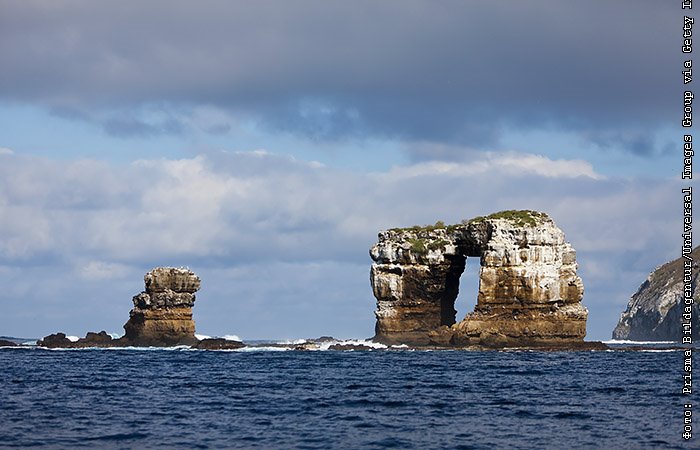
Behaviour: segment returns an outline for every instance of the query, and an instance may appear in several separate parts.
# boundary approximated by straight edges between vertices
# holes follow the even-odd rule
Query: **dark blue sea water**
[[[38,349],[0,349],[0,447],[89,448],[417,448],[491,449],[496,448],[690,448],[682,440],[681,352],[466,352],[462,351],[284,352],[247,352],[100,350],[51,351]]]

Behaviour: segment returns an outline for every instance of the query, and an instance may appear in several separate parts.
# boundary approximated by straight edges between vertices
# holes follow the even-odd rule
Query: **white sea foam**
[[[33,346],[23,345],[18,344],[14,346],[2,346],[0,347],[0,351],[4,350],[5,349],[19,349],[32,350],[36,348],[36,346]]]
[[[640,352],[661,353],[670,352],[677,352],[682,350],[674,349],[644,349],[645,350],[640,350]]]
[[[195,337],[199,340],[209,339],[212,337],[207,335],[201,334],[195,334]]]
[[[278,343],[282,345],[298,345],[307,343],[307,340],[305,339],[297,339],[295,340],[289,340],[279,341]]]
[[[292,349],[289,347],[278,347],[258,346],[260,347],[253,346],[244,347],[239,349],[225,350],[221,351],[242,352],[260,352],[265,351],[276,352],[285,351],[289,351]]]
[[[109,336],[113,339],[118,339],[122,337],[122,334],[118,333],[108,333]]]
[[[274,352],[294,350],[295,346],[307,344],[304,348],[311,351],[328,351],[331,346],[336,345],[349,345],[366,347],[369,349],[387,349],[386,345],[367,340],[350,339],[348,340],[333,340],[317,343],[304,339],[288,340],[274,342],[274,345],[266,345],[265,341],[256,344],[254,340],[252,345],[239,349],[223,350],[220,351],[241,352],[262,352],[269,351]],[[400,345],[392,348],[408,348],[408,346]]]
[[[72,342],[75,342],[79,340],[80,338],[77,336],[66,336],[66,338]]]
[[[348,340],[336,340],[324,342],[320,343],[318,350],[329,350],[330,347],[334,345],[347,345],[362,346],[374,349],[385,349],[388,347],[386,345],[368,340],[363,340],[352,339]]]
[[[647,345],[658,344],[663,345],[674,344],[678,344],[678,342],[672,341],[643,341],[621,340],[616,340],[612,339],[614,340],[601,341],[605,344],[609,344],[616,345],[614,344],[623,345],[629,345],[627,344],[636,345]]]
[[[242,340],[239,336],[235,335],[225,335],[224,334],[223,339],[232,341],[236,341],[241,342]]]

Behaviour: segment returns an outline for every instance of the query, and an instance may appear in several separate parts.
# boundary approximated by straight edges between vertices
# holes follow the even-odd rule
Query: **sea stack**
[[[640,341],[670,341],[681,342],[684,336],[690,337],[694,343],[700,340],[700,289],[698,289],[698,278],[700,274],[697,262],[700,258],[700,247],[696,247],[688,256],[692,259],[679,258],[660,266],[651,273],[631,298],[612,334],[613,339]],[[692,304],[686,305],[684,301],[685,275],[691,290]],[[687,330],[692,330],[692,334],[684,335],[683,322],[692,324]],[[684,311],[687,305],[690,311]]]
[[[379,233],[378,241],[369,252],[374,262],[371,269],[371,283],[377,302],[375,340],[389,344],[502,347],[509,346],[525,346],[576,347],[583,343],[586,332],[587,310],[582,304],[583,284],[577,273],[576,253],[552,219],[544,213],[533,211],[504,211],[484,217],[479,217],[454,225],[445,225],[439,222],[434,226],[393,229]],[[480,277],[476,308],[461,321],[456,323],[454,303],[459,291],[459,280],[469,257],[480,258]]]
[[[192,316],[192,310],[195,300],[195,292],[200,288],[201,280],[190,270],[185,268],[159,267],[153,269],[144,276],[145,290],[132,298],[134,306],[130,312],[130,318],[124,326],[126,334],[120,338],[114,339],[104,331],[98,333],[88,332],[86,337],[72,340],[63,333],[56,333],[47,336],[37,342],[38,346],[52,348],[122,347],[126,346],[145,347],[149,346],[164,347],[179,345],[187,345],[194,348],[212,350],[228,350],[246,347],[242,342],[219,338],[208,338],[200,341],[195,336],[195,326]]]
[[[145,290],[132,298],[134,306],[130,313],[130,318],[124,326],[125,332],[124,340],[135,346],[154,346],[193,345],[197,343],[195,335],[195,326],[192,316],[192,310],[195,300],[195,292],[200,288],[201,280],[190,270],[185,268],[159,267],[150,271],[144,276]]]

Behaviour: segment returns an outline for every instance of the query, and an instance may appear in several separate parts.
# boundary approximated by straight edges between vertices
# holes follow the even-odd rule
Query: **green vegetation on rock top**
[[[407,240],[410,245],[410,251],[418,255],[426,255],[430,251],[432,251],[440,249],[444,250],[446,245],[450,244],[450,241],[443,239],[439,239],[435,240],[419,238],[411,238]]]
[[[389,229],[389,231],[396,232],[401,232],[412,231],[416,233],[423,232],[430,232],[439,229],[445,229],[449,232],[454,230],[457,225],[446,225],[443,221],[439,220],[433,225],[424,225],[426,226],[415,225],[411,227],[401,228],[395,228]]]
[[[442,221],[438,221],[433,225],[427,225],[423,226],[415,225],[411,227],[399,228],[392,228],[387,231],[394,232],[405,232],[410,231],[416,233],[425,232],[429,232],[440,229],[444,229],[448,232],[452,232],[458,227],[462,225],[467,225],[471,223],[479,223],[489,219],[503,219],[511,221],[517,226],[534,226],[549,218],[548,214],[532,210],[506,210],[491,214],[487,216],[480,216],[467,220],[463,220],[461,224],[447,225]]]
[[[471,219],[467,221],[463,221],[464,224],[477,223],[490,219],[504,219],[512,222],[517,226],[534,226],[544,220],[549,218],[547,214],[531,210],[507,210],[491,214],[487,216],[482,216]]]
[[[411,251],[415,253],[420,255],[424,255],[428,253],[428,248],[426,248],[425,241],[422,239],[409,239],[409,241],[408,241],[411,245]]]

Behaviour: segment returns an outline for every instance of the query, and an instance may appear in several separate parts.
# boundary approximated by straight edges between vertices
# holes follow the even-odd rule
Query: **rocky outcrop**
[[[77,340],[71,340],[63,333],[56,333],[47,336],[37,342],[38,346],[49,348],[80,348],[103,347],[112,347],[120,345],[126,345],[122,340],[114,339],[104,331],[98,333],[88,332],[85,337]]]
[[[130,311],[130,317],[124,328],[126,333],[124,339],[132,345],[141,346],[157,346],[192,345],[197,343],[195,336],[195,326],[192,316],[192,310],[195,300],[195,293],[200,287],[200,279],[191,270],[183,268],[161,267],[152,270],[144,276],[145,286],[145,291],[133,297],[134,308]]]
[[[41,347],[52,348],[69,348],[73,346],[73,342],[66,337],[65,333],[58,333],[52,334],[45,337],[37,342],[37,345]]]
[[[623,340],[646,341],[672,341],[681,342],[682,335],[683,309],[685,305],[683,301],[685,258],[679,258],[655,269],[632,297],[628,304],[612,334],[614,339]],[[698,289],[698,277],[700,272],[696,261],[700,260],[700,247],[696,247],[690,254],[690,280],[694,302],[691,308],[692,339],[696,343],[700,338],[700,289]]]
[[[583,284],[577,273],[576,253],[564,237],[563,233],[546,214],[533,211],[506,211],[448,226],[438,222],[435,226],[393,229],[379,233],[378,242],[369,250],[374,263],[371,269],[371,283],[377,302],[375,340],[389,344],[464,346],[480,345],[489,347],[555,345],[582,343],[586,333],[587,309],[582,306]],[[459,280],[469,257],[478,257],[480,262],[480,280],[476,309],[456,324],[454,304],[459,288]]]
[[[193,347],[198,349],[209,350],[231,350],[246,347],[244,343],[234,340],[230,340],[223,338],[206,338],[208,339],[203,339],[197,342]]]
[[[190,270],[185,268],[160,267],[152,270],[144,276],[145,290],[132,298],[134,306],[130,312],[130,318],[124,326],[125,335],[115,340],[104,331],[98,333],[88,332],[86,337],[76,340],[68,339],[64,333],[51,334],[36,343],[40,346],[50,348],[69,348],[147,346],[168,346],[185,345],[205,349],[226,349],[239,348],[246,345],[240,342],[221,339],[207,339],[200,341],[195,337],[195,326],[192,316],[192,310],[195,300],[195,293],[200,287],[200,278]]]
[[[20,345],[16,343],[15,342],[3,339],[0,339],[0,347],[14,347]]]

